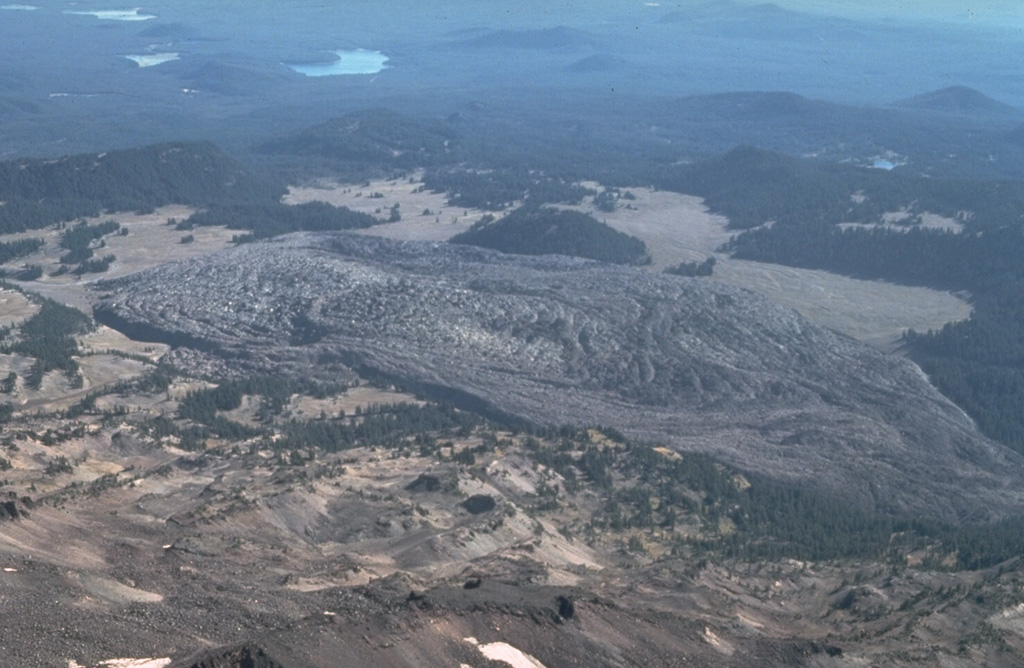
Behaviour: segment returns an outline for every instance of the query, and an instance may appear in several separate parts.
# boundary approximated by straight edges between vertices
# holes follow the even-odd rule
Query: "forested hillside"
[[[178,225],[179,229],[188,230],[196,226],[224,226],[230,229],[245,230],[248,234],[236,235],[235,242],[245,242],[297,231],[331,231],[369,227],[381,222],[372,216],[321,202],[311,202],[293,206],[276,202],[229,203],[210,207],[189,217]]]
[[[283,186],[258,177],[210,143],[170,143],[104,153],[69,156],[54,160],[31,159],[0,163],[0,199],[4,204],[0,209],[0,234],[36,229],[58,222],[100,215],[104,212],[149,210],[172,203],[202,206],[215,202],[277,200],[284,192]]]
[[[617,536],[658,531],[675,552],[715,558],[738,557],[745,560],[791,558],[819,560],[869,558],[899,566],[909,551],[930,547],[929,568],[987,568],[1017,554],[1022,546],[1021,520],[1011,520],[980,526],[956,526],[928,520],[897,519],[863,511],[825,495],[750,474],[699,453],[667,457],[664,449],[630,441],[615,429],[585,429],[569,426],[534,428],[496,423],[442,403],[372,405],[350,416],[343,413],[334,419],[281,420],[281,414],[294,393],[329,396],[345,388],[282,377],[257,377],[223,383],[215,388],[191,392],[179,405],[178,422],[162,421],[159,434],[175,435],[186,449],[201,449],[209,437],[236,439],[261,435],[279,460],[295,463],[371,444],[399,452],[411,451],[468,466],[483,465],[499,452],[513,447],[513,440],[498,441],[500,429],[511,429],[526,458],[549,472],[553,482],[538,489],[531,511],[556,512],[588,495],[601,501],[592,505],[589,521],[561,519],[567,533],[593,541],[603,534]],[[238,409],[245,396],[258,398],[260,426],[247,428],[224,418],[220,412]],[[441,434],[463,436],[484,431],[479,445],[448,454]],[[642,543],[635,540],[630,549],[638,552]]]
[[[451,239],[452,243],[480,246],[508,253],[531,255],[557,254],[574,256],[621,264],[643,265],[651,262],[644,241],[620,232],[586,214],[577,211],[544,207],[536,208],[523,206],[495,222],[483,221]]]
[[[896,170],[873,169],[792,157],[744,146],[717,157],[664,172],[656,182],[660,188],[702,196],[712,209],[729,217],[731,227],[747,230],[770,221],[787,226],[798,226],[806,230],[847,222],[880,223],[885,212],[906,211],[907,217],[900,223],[907,225],[917,224],[923,211],[958,219],[975,230],[1024,220],[1024,182],[1007,180],[943,179],[921,177]]]
[[[258,153],[273,160],[279,169],[296,176],[322,173],[327,170],[341,178],[359,179],[427,166],[455,162],[465,157],[460,138],[454,127],[437,121],[423,121],[385,109],[371,109],[350,113],[291,135],[261,144],[257,149]]]

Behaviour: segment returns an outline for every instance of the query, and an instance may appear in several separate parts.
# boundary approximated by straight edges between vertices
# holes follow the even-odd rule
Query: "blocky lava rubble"
[[[912,513],[945,519],[992,519],[1024,507],[1024,462],[1017,454],[980,436],[963,412],[937,392],[914,364],[813,325],[798,314],[746,292],[714,283],[558,256],[512,256],[476,248],[433,243],[398,242],[346,233],[302,233],[238,247],[100,284],[96,318],[137,338],[165,341],[178,347],[173,359],[198,367],[213,359],[222,371],[330,376],[368,372],[477,408],[535,423],[611,426],[633,437],[712,454],[751,472],[830,491],[856,504],[898,514]]]

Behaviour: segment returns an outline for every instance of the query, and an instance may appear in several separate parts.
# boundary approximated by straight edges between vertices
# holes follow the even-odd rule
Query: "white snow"
[[[125,658],[123,659],[113,659],[100,662],[96,668],[163,668],[171,663],[171,658],[145,658],[139,659]],[[68,661],[68,668],[87,668],[73,660]]]
[[[547,668],[535,658],[504,642],[497,642],[481,644],[473,637],[466,637],[465,641],[476,646],[486,659],[505,663],[515,668]]]

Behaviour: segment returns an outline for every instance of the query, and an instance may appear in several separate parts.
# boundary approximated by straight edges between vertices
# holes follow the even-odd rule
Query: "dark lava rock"
[[[30,514],[28,509],[34,507],[34,503],[31,498],[26,496],[18,500],[16,496],[12,492],[10,500],[4,501],[0,501],[0,522],[27,518]]]
[[[564,619],[571,619],[575,613],[575,606],[573,602],[569,597],[562,595],[557,598],[558,610],[559,616]]]
[[[342,233],[302,233],[250,244],[102,283],[95,317],[133,337],[185,346],[171,354],[180,363],[194,358],[184,351],[194,347],[241,373],[319,374],[335,378],[356,369],[473,408],[535,424],[606,425],[632,437],[711,454],[745,470],[833,494],[856,506],[895,514],[978,521],[1007,516],[1024,509],[1024,458],[982,437],[962,411],[936,391],[916,365],[813,325],[798,314],[749,293],[714,283],[558,256],[525,257],[445,244],[400,242]],[[321,333],[314,342],[300,337],[299,326]]]
[[[435,492],[441,490],[441,480],[435,475],[424,473],[419,476],[412,482],[407,485],[405,489],[411,492]]]
[[[191,657],[187,661],[177,664],[182,668],[298,668],[280,663],[269,656],[264,649],[254,646],[244,645],[233,647],[216,649],[205,652],[201,656]]]
[[[5,502],[0,502],[0,520],[17,519],[20,515],[19,511],[17,510],[16,503],[12,501],[7,501]]]
[[[492,511],[496,507],[496,503],[493,497],[489,495],[478,494],[471,496],[465,500],[460,505],[472,514],[482,514]]]

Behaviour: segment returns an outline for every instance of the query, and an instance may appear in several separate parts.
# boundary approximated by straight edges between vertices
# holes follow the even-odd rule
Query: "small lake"
[[[125,55],[124,57],[137,63],[139,67],[149,67],[180,59],[178,53],[149,53],[151,54],[133,55]]]
[[[315,77],[343,75],[375,74],[380,72],[387,67],[385,63],[390,59],[378,51],[357,49],[355,50],[337,50],[332,52],[337,56],[337,60],[329,63],[323,63],[299,65],[287,65],[293,70],[306,76]]]
[[[66,10],[64,14],[93,16],[102,20],[131,21],[143,21],[156,18],[155,15],[140,14],[138,8],[130,10],[106,10],[78,11]]]

